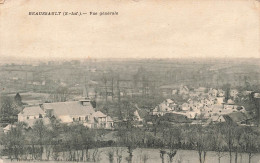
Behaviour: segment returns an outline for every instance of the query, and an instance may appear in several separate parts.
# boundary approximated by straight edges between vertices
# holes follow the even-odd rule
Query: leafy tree
[[[17,119],[15,118],[19,112],[15,106],[14,104],[14,100],[11,97],[7,96],[2,96],[0,100],[0,117],[2,122],[9,123],[13,123],[17,121]]]
[[[1,139],[1,143],[5,148],[7,150],[8,156],[10,159],[14,159],[19,160],[22,156],[24,154],[25,142],[25,136],[23,133],[23,125],[22,123],[18,123],[16,126],[12,126],[10,131],[8,133],[4,134],[2,138]]]
[[[225,92],[225,101],[226,101],[230,98],[230,94],[231,84],[228,83],[228,84],[223,85],[223,89]]]
[[[33,128],[32,131],[33,134],[35,138],[35,143],[40,146],[39,153],[40,160],[42,160],[43,150],[44,152],[43,147],[44,143],[47,143],[43,140],[46,138],[47,134],[47,128],[42,120],[41,119],[36,121],[35,122],[32,128]]]

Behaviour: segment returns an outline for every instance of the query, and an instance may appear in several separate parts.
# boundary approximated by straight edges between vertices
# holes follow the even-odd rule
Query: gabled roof
[[[98,111],[96,112],[95,112],[92,114],[94,118],[95,117],[106,117],[108,116],[99,111]]]
[[[242,122],[250,118],[246,116],[247,115],[242,112],[232,112],[232,113],[225,115],[222,116],[226,119],[224,120],[232,120],[234,122]]]
[[[233,100],[229,99],[227,102],[227,104],[234,105],[235,104]]]
[[[6,131],[8,131],[12,129],[10,128],[15,128],[17,126],[9,124],[7,126],[2,129]]]
[[[49,103],[45,103],[43,104],[43,108],[46,110],[53,110],[54,114],[54,115],[58,116],[63,115],[82,115],[82,116],[91,114],[95,112],[91,104],[84,106],[86,105],[82,105],[79,101],[71,101],[69,102],[65,102]]]
[[[39,107],[41,106],[36,106],[32,107],[28,107],[24,108],[22,112],[18,113],[21,115],[30,116],[31,115],[32,116],[42,114],[44,114],[44,111]]]
[[[109,116],[107,116],[107,121],[109,122],[113,122],[113,119]]]
[[[166,99],[167,103],[170,103],[168,104],[173,103],[175,102],[171,99]]]

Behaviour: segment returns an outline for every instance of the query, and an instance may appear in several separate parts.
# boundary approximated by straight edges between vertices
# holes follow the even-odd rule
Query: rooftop
[[[31,115],[35,115],[44,114],[44,111],[39,107],[41,106],[36,106],[32,107],[25,107],[22,112],[18,113],[20,114],[28,116]]]
[[[91,114],[95,112],[90,102],[86,105],[82,105],[79,101],[72,101],[68,102],[64,102],[50,103],[45,103],[43,104],[43,108],[46,110],[53,110],[55,115],[87,115]]]

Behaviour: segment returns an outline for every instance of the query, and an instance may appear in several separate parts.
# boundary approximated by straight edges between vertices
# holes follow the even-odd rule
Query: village
[[[134,122],[134,127],[142,127],[153,124],[150,118],[158,117],[162,119],[167,116],[167,121],[175,124],[200,124],[207,125],[210,123],[219,123],[229,121],[231,121],[240,125],[244,125],[253,126],[258,124],[254,122],[257,117],[243,106],[238,104],[237,101],[241,101],[241,98],[249,98],[253,95],[258,96],[258,94],[251,91],[246,91],[240,92],[236,89],[231,89],[227,92],[222,89],[218,89],[201,87],[191,90],[186,86],[181,85],[178,89],[170,89],[172,93],[172,96],[177,96],[183,100],[179,101],[173,98],[169,98],[164,100],[153,108],[144,109],[140,109],[136,103],[131,105],[130,111],[132,116],[130,120]],[[82,124],[88,128],[113,130],[128,120],[130,117],[124,117],[120,119],[118,116],[110,116],[105,114],[106,110],[103,108],[96,108],[97,104],[95,98],[90,90],[88,93],[86,88],[84,88],[82,97],[78,97],[72,101],[42,103],[24,106],[18,114],[18,122],[23,122],[27,124],[27,127],[32,127],[37,120],[42,120],[47,126],[52,118],[56,119],[60,121],[60,123],[70,124],[75,123]],[[11,130],[11,128],[16,126],[13,124],[8,124],[2,129],[5,133]],[[162,88],[162,93],[164,93],[165,88]]]
[[[185,102],[181,103],[172,99],[167,99],[150,111],[152,115],[157,115],[161,116],[172,113],[173,114],[183,115],[186,119],[192,120],[192,124],[200,123],[203,124],[211,123],[224,122],[227,120],[231,120],[242,125],[249,125],[249,121],[253,119],[253,116],[249,114],[246,110],[244,106],[241,106],[235,103],[240,98],[238,94],[242,94],[249,97],[252,91],[246,91],[240,92],[235,89],[231,89],[229,97],[227,100],[225,93],[228,93],[220,89],[215,89],[211,88],[209,89],[204,87],[200,87],[191,91],[185,86],[181,86],[179,90],[172,90],[172,93],[181,95],[184,98],[186,98]]]

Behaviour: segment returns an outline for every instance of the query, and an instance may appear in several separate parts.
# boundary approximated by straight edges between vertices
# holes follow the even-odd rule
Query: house
[[[211,88],[208,93],[211,97],[212,96],[216,97],[218,94],[218,90],[214,89]]]
[[[112,118],[106,115],[99,111],[96,112],[95,111],[92,115],[94,120],[94,128],[104,128],[109,129],[113,128],[113,122]]]
[[[225,91],[221,89],[218,89],[218,95],[217,96],[221,97],[225,96]]]
[[[187,86],[185,86],[181,85],[179,90],[179,94],[182,94],[180,95],[184,94],[188,94],[189,92],[189,90]]]
[[[225,99],[225,97],[221,96],[220,96],[216,98],[217,100],[217,104],[223,104]]]
[[[29,120],[31,120],[43,118],[46,116],[45,112],[39,107],[41,106],[34,106],[32,107],[25,107],[18,115],[18,121],[21,122],[25,122]]]
[[[134,112],[134,119],[132,120],[142,122],[143,120],[140,116],[137,110]]]
[[[89,121],[91,114],[95,112],[91,104],[89,99],[82,99],[78,101],[59,102],[53,103],[44,103],[42,106],[43,109],[48,117],[54,117],[61,120],[62,123],[80,122],[84,123]]]
[[[50,122],[50,120],[47,116],[46,118],[46,113],[44,112],[40,106],[35,106],[31,107],[25,107],[18,115],[18,120],[19,122],[23,122],[26,123],[28,128],[31,127],[33,127],[34,123],[38,120],[42,120],[44,124],[49,124]]]
[[[91,99],[85,98],[82,99],[78,101],[57,102],[55,103],[45,103],[41,105],[41,106],[46,114],[47,117],[54,117],[59,120],[63,123],[80,123],[87,127],[92,128],[107,128],[109,129],[113,127],[113,122],[112,118],[106,115],[99,111],[95,112],[90,100]]]
[[[235,104],[233,100],[230,99],[226,102],[228,103],[223,104],[224,109],[235,109],[239,106],[235,105]]]
[[[232,112],[232,113],[224,115],[222,116],[226,119],[224,120],[228,122],[233,122],[239,124],[247,124],[247,120],[251,119],[251,117],[250,117],[246,114],[242,112]]]
[[[172,95],[174,95],[178,93],[178,90],[174,89],[172,91]]]
[[[6,133],[8,133],[11,129],[17,127],[14,125],[8,124],[7,126],[3,128],[3,132]]]
[[[187,118],[191,119],[195,119],[200,113],[200,111],[191,111],[186,113]]]
[[[190,105],[188,103],[184,103],[181,105],[181,109],[184,111],[189,111],[190,109]]]
[[[174,110],[174,106],[172,106],[170,107],[171,104],[174,104],[172,100],[168,99],[169,100],[166,100],[157,106],[156,105],[155,109],[152,110],[152,115],[164,115],[166,113],[172,112]],[[171,103],[168,103],[169,102]]]

